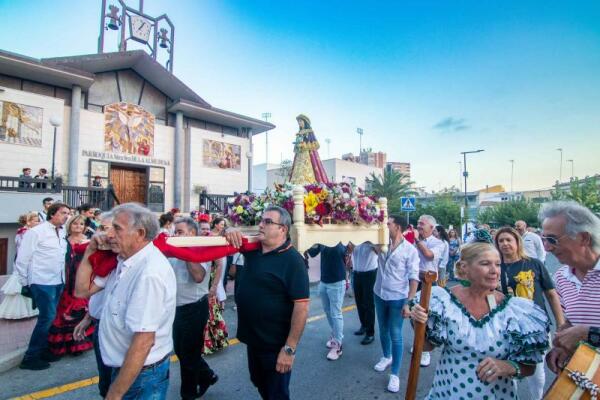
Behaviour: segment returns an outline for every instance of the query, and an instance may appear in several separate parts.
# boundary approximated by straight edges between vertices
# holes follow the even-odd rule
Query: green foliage
[[[480,211],[477,217],[478,222],[482,224],[488,224],[493,227],[513,226],[516,220],[523,220],[530,226],[538,226],[537,216],[539,209],[539,205],[526,200],[510,200],[512,201],[503,202]]]
[[[410,221],[415,227],[417,223],[418,217],[422,215],[431,215],[436,219],[437,223],[447,228],[450,225],[458,229],[460,226],[460,209],[461,205],[454,199],[452,191],[444,191],[444,192],[437,194],[434,200],[428,204],[424,204],[417,201],[416,207],[416,211],[410,214]]]
[[[292,166],[292,160],[288,159],[286,159],[281,161],[280,167],[278,172],[276,173],[284,180],[282,181],[287,181],[291,172]]]
[[[385,167],[383,176],[377,176],[372,172],[370,177],[366,178],[368,188],[370,186],[369,194],[381,197],[386,197],[388,201],[388,213],[394,213],[399,212],[400,208],[400,197],[412,195],[415,193],[412,188],[414,182],[410,181],[405,174],[393,170]]]
[[[581,180],[575,179],[571,179],[569,190],[561,190],[557,188],[552,194],[552,200],[573,200],[588,208],[595,213],[600,213],[600,187],[598,186],[596,177],[587,177]]]

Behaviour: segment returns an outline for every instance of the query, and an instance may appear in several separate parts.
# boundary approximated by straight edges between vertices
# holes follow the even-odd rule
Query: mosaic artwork
[[[42,147],[42,131],[43,109],[36,107],[5,101],[0,101],[0,142],[38,147]]]
[[[153,156],[154,138],[154,127],[155,119],[154,115],[148,112],[141,107],[137,105],[122,102],[105,106],[104,112],[105,118],[105,128],[104,133],[105,151],[119,153],[149,156]]]
[[[205,139],[203,142],[203,165],[209,167],[213,168],[226,169],[241,170],[241,146],[212,140]]]

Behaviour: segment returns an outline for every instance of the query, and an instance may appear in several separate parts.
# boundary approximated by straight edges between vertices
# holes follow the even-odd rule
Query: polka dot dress
[[[430,305],[430,317],[427,323],[427,338],[432,344],[442,347],[442,355],[438,364],[431,389],[426,399],[517,399],[516,381],[509,378],[500,378],[490,383],[483,382],[477,377],[476,368],[485,357],[535,364],[542,361],[544,352],[548,345],[548,322],[546,314],[530,300],[508,297],[491,312],[479,320],[475,320],[453,294],[444,288],[433,287]]]

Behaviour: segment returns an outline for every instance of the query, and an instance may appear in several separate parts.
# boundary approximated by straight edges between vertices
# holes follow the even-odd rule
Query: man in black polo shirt
[[[302,257],[292,246],[289,239],[291,217],[285,209],[278,207],[268,207],[264,212],[259,225],[259,236],[262,246],[261,250],[245,253],[245,264],[236,277],[235,299],[238,307],[238,329],[237,338],[247,345],[248,364],[251,380],[258,390],[263,399],[274,400],[289,399],[289,383],[297,345],[300,339],[307,319],[309,304],[309,285],[308,274]]]

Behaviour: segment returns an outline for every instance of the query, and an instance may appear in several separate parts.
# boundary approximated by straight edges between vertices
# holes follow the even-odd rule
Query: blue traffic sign
[[[401,211],[404,212],[408,212],[415,211],[416,209],[416,201],[415,197],[401,197]]]

